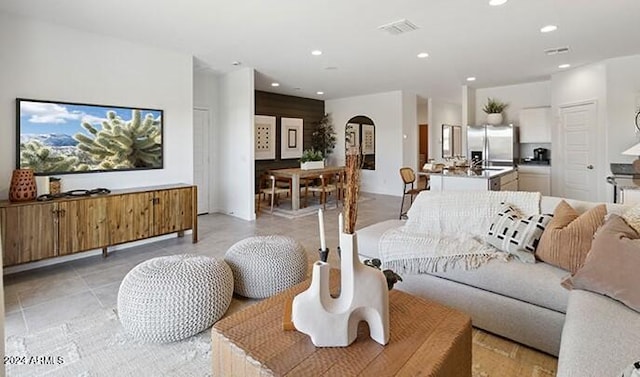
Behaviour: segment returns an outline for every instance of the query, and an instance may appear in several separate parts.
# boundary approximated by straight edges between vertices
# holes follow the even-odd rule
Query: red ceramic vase
[[[9,200],[13,202],[28,201],[36,199],[37,195],[37,191],[34,173],[32,169],[17,169],[13,171],[9,192]]]

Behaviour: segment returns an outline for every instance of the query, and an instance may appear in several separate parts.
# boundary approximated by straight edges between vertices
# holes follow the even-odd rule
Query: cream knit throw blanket
[[[381,258],[385,268],[389,268],[400,274],[412,274],[442,272],[453,268],[474,269],[494,258],[506,260],[508,255],[485,243],[486,234],[494,217],[499,211],[503,203],[511,204],[526,216],[540,213],[540,193],[502,191],[463,191],[433,192],[423,191],[417,197],[408,213],[408,219],[405,225],[385,232],[381,238],[379,245]]]

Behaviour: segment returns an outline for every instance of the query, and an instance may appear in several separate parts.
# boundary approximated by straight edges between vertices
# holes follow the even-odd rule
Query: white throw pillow
[[[530,263],[535,263],[535,259],[534,252],[544,231],[552,216],[548,214],[538,214],[522,218],[518,211],[509,204],[505,204],[494,218],[488,231],[486,241],[491,245],[502,251],[506,252],[514,256],[523,262]]]
[[[640,204],[637,204],[623,212],[621,216],[629,226],[635,230],[636,232],[640,233]]]

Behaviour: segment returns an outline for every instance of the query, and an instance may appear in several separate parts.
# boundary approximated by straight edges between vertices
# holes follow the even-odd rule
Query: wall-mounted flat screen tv
[[[163,169],[163,111],[152,109],[34,100],[17,98],[16,103],[17,125],[16,168],[32,168],[36,175],[53,175],[79,173],[155,169]]]

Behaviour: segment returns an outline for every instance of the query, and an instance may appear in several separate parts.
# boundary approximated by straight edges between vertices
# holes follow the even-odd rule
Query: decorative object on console
[[[636,174],[640,174],[640,143],[636,144],[630,148],[622,152],[623,155],[626,155],[638,157],[633,162],[633,167]]]
[[[505,204],[495,217],[488,230],[487,242],[498,249],[514,256],[524,263],[535,263],[535,258],[534,253],[538,245],[544,231],[552,216],[547,214],[538,214],[529,216],[523,218],[519,212],[511,205]]]
[[[10,183],[9,196],[9,200],[13,202],[26,201],[30,201],[35,199],[37,195],[37,188],[33,169],[28,168],[23,169],[15,169],[12,174],[12,178]]]
[[[487,115],[487,123],[494,125],[499,125],[503,123],[503,116],[502,112],[508,107],[508,104],[499,101],[493,98],[488,97],[487,102],[483,108],[483,110]]]
[[[346,185],[344,230],[340,228],[341,270],[341,285],[340,294],[336,299],[330,295],[329,282],[330,264],[319,261],[314,263],[310,287],[293,298],[292,319],[296,329],[310,336],[314,346],[321,347],[347,346],[354,342],[357,336],[359,322],[364,321],[369,325],[371,338],[384,346],[389,340],[389,302],[387,282],[381,271],[367,267],[358,260],[357,238],[354,232],[356,217],[359,180],[360,154],[348,153],[347,158],[347,181]],[[323,239],[323,226],[321,217],[321,239]],[[321,249],[327,246],[321,244]]]
[[[61,191],[61,178],[55,177],[49,177],[49,194],[59,194]]]
[[[640,312],[640,276],[637,272],[637,268],[640,264],[640,235],[624,221],[624,219],[614,214],[610,214],[608,219],[605,223],[597,232],[592,243],[592,247],[587,256],[583,267],[578,270],[574,275],[564,280],[562,284],[566,289],[583,289],[604,295],[619,301],[634,310]]]
[[[553,218],[548,224],[543,234],[535,254],[538,259],[571,272],[576,273],[583,264],[590,249],[593,237],[596,231],[603,223],[607,210],[604,204],[596,206],[581,215],[564,200],[557,205],[554,211]]]
[[[152,169],[163,169],[163,146],[162,142],[163,124],[163,111],[151,109],[32,100],[18,98],[16,102],[17,124],[17,168],[33,168],[36,175],[64,174],[94,172]]]
[[[110,189],[102,188],[98,188],[90,190],[82,189],[73,190],[62,193],[52,194],[47,194],[39,195],[37,198],[38,201],[47,201],[60,198],[69,197],[83,197],[95,195],[105,195],[111,193]]]

